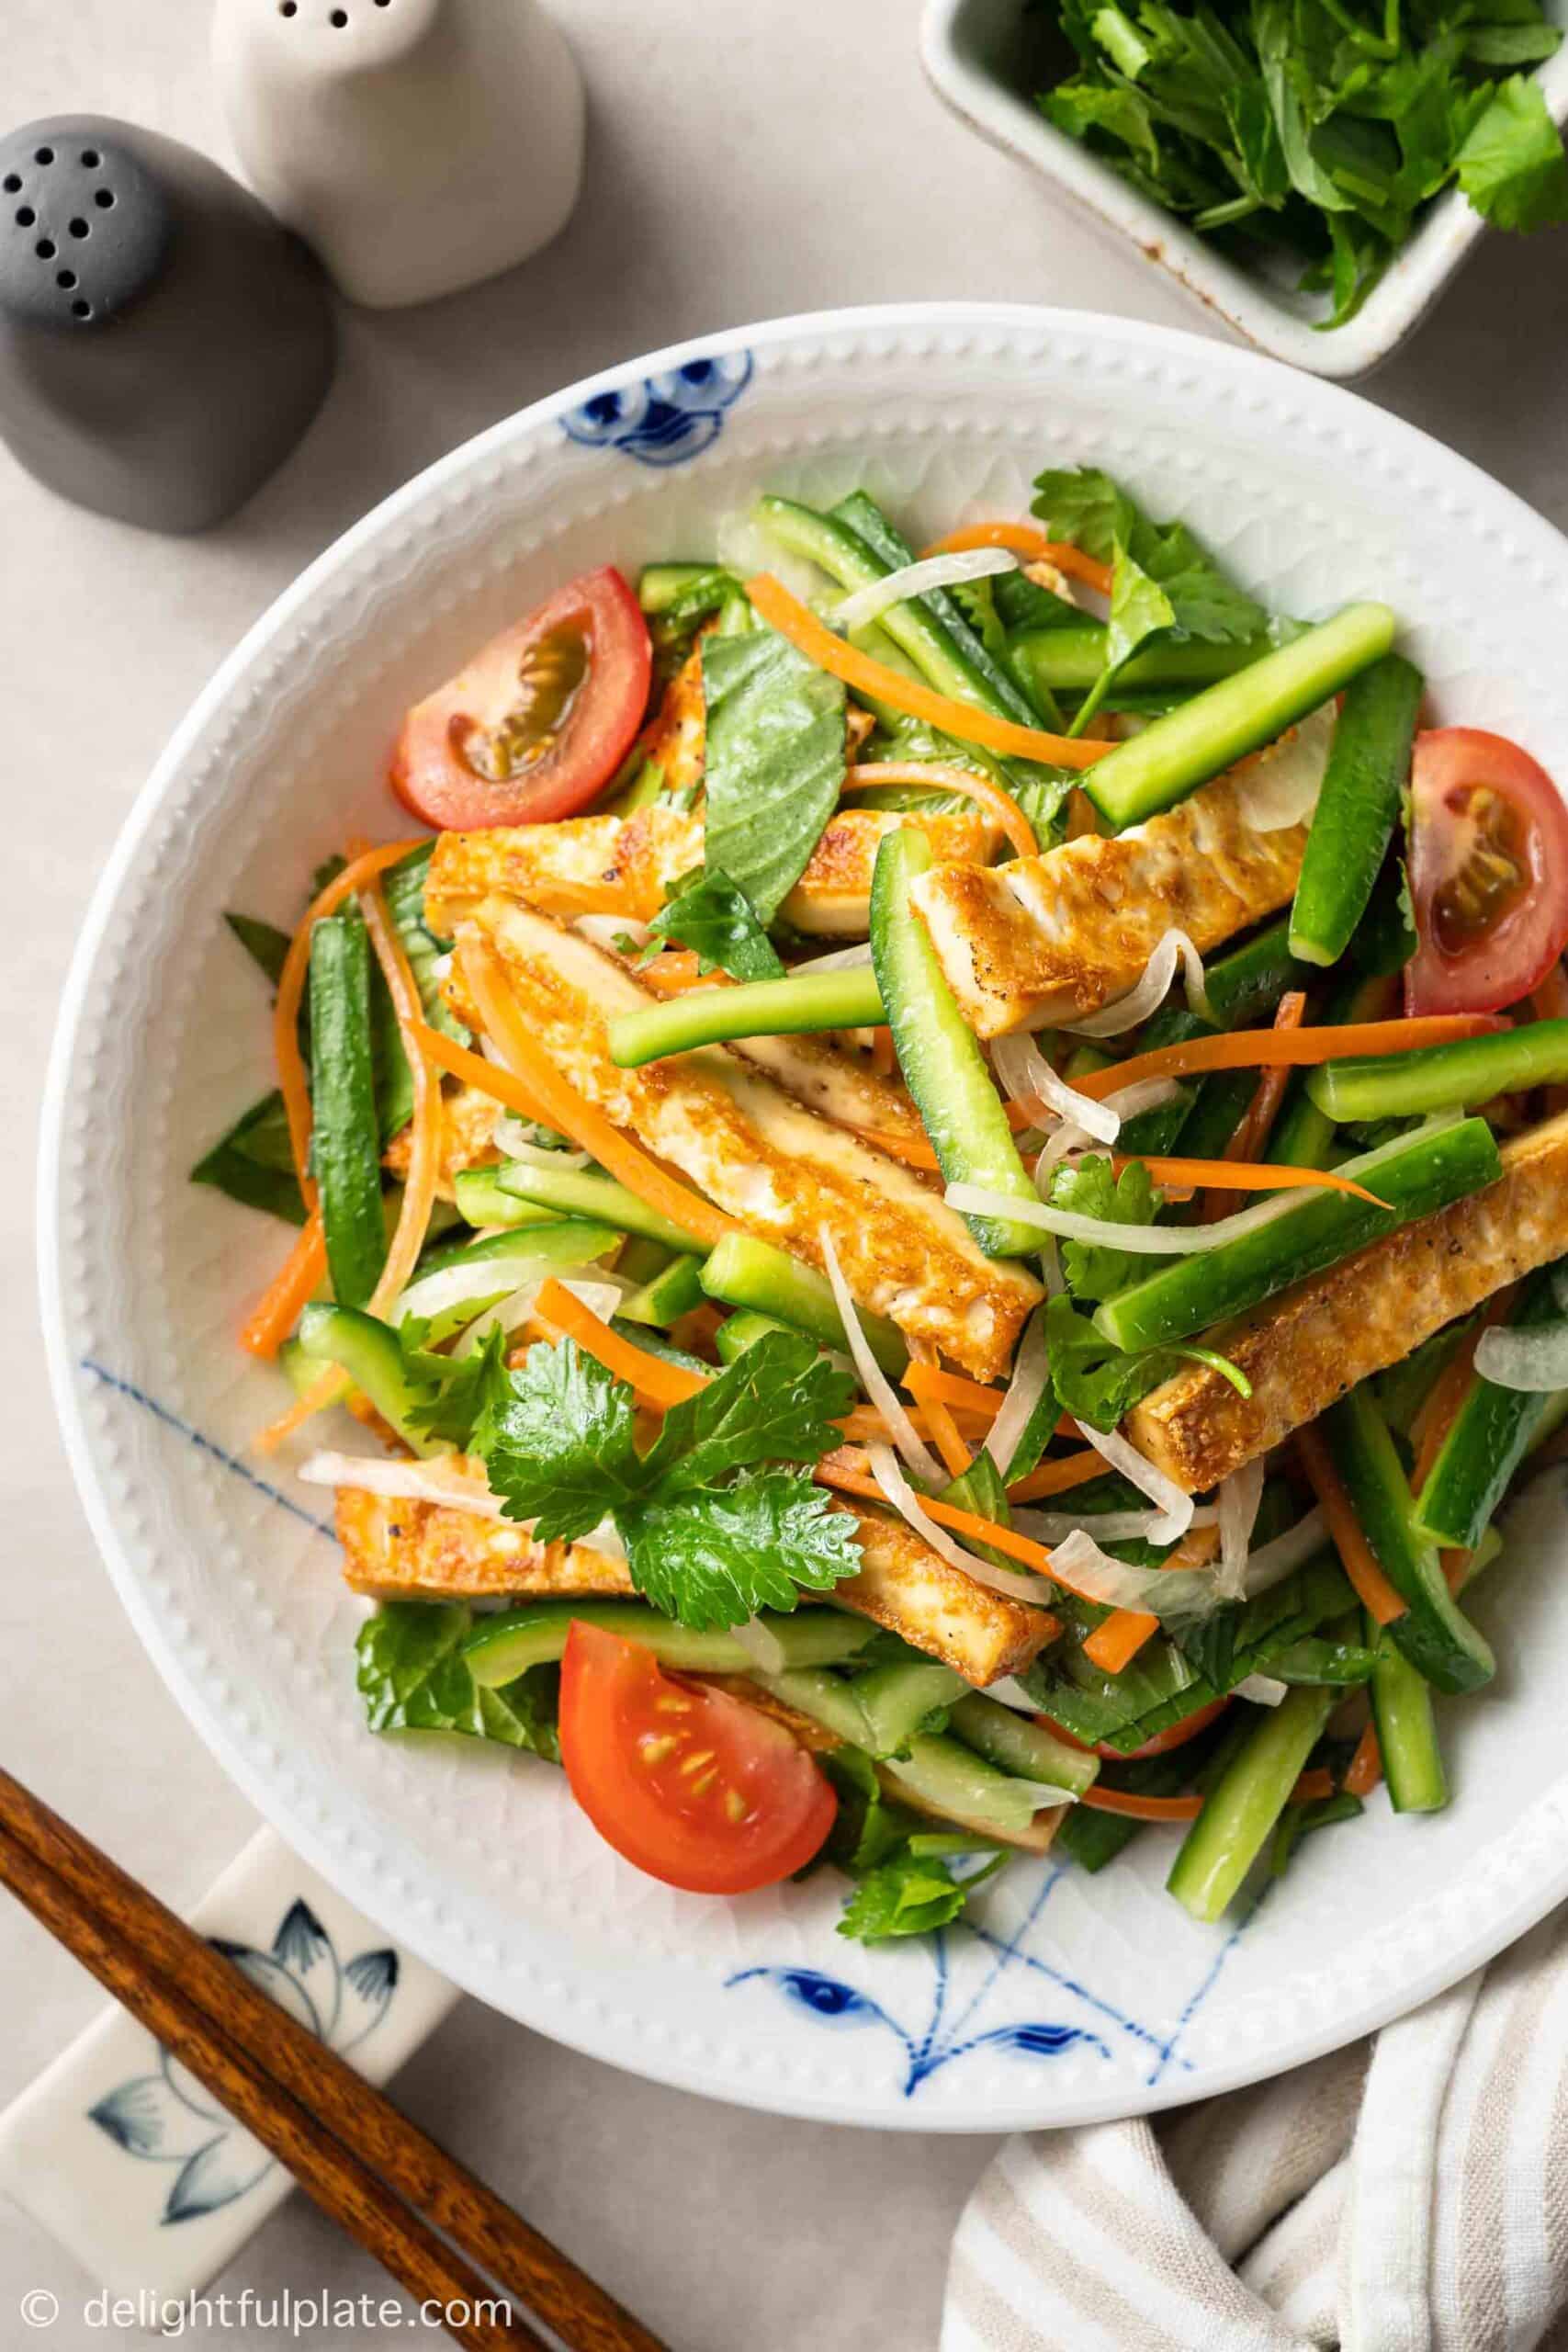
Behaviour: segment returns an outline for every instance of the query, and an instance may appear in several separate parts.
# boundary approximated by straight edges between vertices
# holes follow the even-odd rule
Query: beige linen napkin
[[[1557,1912],[1482,1972],[1378,2035],[1269,2083],[1164,2117],[1011,2138],[987,2169],[959,2223],[949,2276],[941,2352],[1514,2352],[1568,2351],[1568,1911]]]

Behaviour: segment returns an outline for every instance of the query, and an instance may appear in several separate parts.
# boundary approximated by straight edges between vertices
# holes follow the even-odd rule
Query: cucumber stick
[[[496,1168],[489,1165],[457,1171],[454,1178],[454,1193],[459,1213],[473,1227],[506,1227],[511,1228],[558,1222],[558,1214],[534,1202],[522,1200],[501,1188]]]
[[[1208,1250],[1176,1259],[1101,1305],[1094,1317],[1099,1329],[1118,1347],[1130,1351],[1177,1341],[1248,1308],[1310,1273],[1337,1261],[1408,1220],[1429,1214],[1495,1180],[1501,1167],[1495,1142],[1484,1120],[1471,1119],[1398,1138],[1342,1165],[1342,1172],[1363,1184],[1387,1205],[1381,1208],[1350,1193],[1313,1190],[1289,1197],[1289,1204],[1249,1230]]]
[[[1517,1470],[1533,1442],[1553,1400],[1551,1393],[1506,1388],[1480,1375],[1474,1378],[1450,1426],[1416,1500],[1414,1521],[1419,1536],[1439,1546],[1472,1550]],[[1542,1268],[1525,1283],[1507,1319],[1511,1329],[1537,1328],[1562,1320],[1553,1290],[1553,1268]]]
[[[1356,604],[1235,674],[1213,684],[1115,749],[1083,774],[1083,787],[1113,831],[1120,831],[1165,809],[1244,756],[1271,741],[1339,691],[1356,675],[1390,650],[1397,623],[1393,610],[1381,603]]]
[[[621,1014],[609,1023],[607,1035],[612,1057],[620,1068],[635,1068],[667,1056],[736,1038],[881,1025],[886,1015],[874,969],[868,965],[718,989],[699,989],[641,1012]]]
[[[998,1769],[1016,1778],[1037,1781],[1079,1796],[1098,1778],[1099,1758],[1055,1737],[1038,1722],[978,1691],[964,1690],[958,1696],[950,1714],[950,1731]]]
[[[957,1009],[926,931],[908,903],[909,882],[934,862],[929,840],[908,826],[886,833],[878,848],[872,887],[870,923],[873,960],[899,1065],[947,1182],[968,1182],[1033,1203],[1039,1198],[1022,1162],[980,1046]],[[1022,1256],[1039,1249],[1039,1233],[1027,1224],[984,1216],[967,1220],[977,1242],[991,1256]]]
[[[1402,656],[1389,652],[1352,680],[1345,690],[1298,882],[1290,923],[1290,946],[1294,956],[1310,964],[1326,966],[1338,961],[1368,905],[1400,812],[1424,684],[1422,674]]]
[[[310,975],[312,1100],[312,1160],[320,1193],[327,1260],[335,1296],[344,1306],[364,1306],[374,1291],[386,1259],[387,1242],[382,1205],[379,1129],[375,1096],[370,1006],[371,950],[364,922],[352,913],[318,920],[311,935]]]
[[[303,1311],[297,1338],[302,1360],[316,1368],[331,1363],[344,1371],[385,1420],[418,1456],[426,1457],[447,1450],[417,1432],[412,1417],[423,1397],[411,1379],[400,1336],[389,1325],[362,1310],[332,1305],[311,1305]]]
[[[771,1331],[789,1330],[795,1327],[773,1316],[748,1310],[739,1310],[728,1315],[715,1334],[714,1346],[721,1363],[727,1366],[737,1361],[746,1349]]]
[[[1369,1690],[1385,1783],[1395,1812],[1431,1812],[1443,1809],[1449,1799],[1447,1776],[1437,1737],[1431,1686],[1391,1638],[1367,1620],[1367,1638],[1377,1645],[1377,1658]]]
[[[682,1626],[637,1600],[582,1598],[533,1600],[484,1619],[464,1644],[463,1657],[476,1682],[486,1688],[502,1688],[533,1666],[560,1660],[573,1619],[613,1632],[651,1651],[665,1665],[685,1671],[749,1674],[754,1670],[755,1658],[731,1633],[721,1629],[697,1630]],[[760,1623],[780,1643],[791,1666],[806,1670],[855,1657],[875,1637],[875,1626],[832,1608],[811,1608],[791,1614],[762,1613]]]
[[[706,1295],[701,1279],[702,1259],[697,1255],[684,1254],[674,1257],[669,1264],[622,1300],[618,1312],[622,1319],[666,1329],[685,1315],[705,1303]]]
[[[1095,686],[1106,663],[1107,626],[1086,618],[1078,625],[1021,629],[1009,638],[1009,653],[1027,680],[1054,695],[1087,694]],[[1164,643],[1134,655],[1115,673],[1114,688],[1140,689],[1203,686],[1251,665],[1271,650],[1267,641],[1221,642],[1196,639]]]
[[[1365,1536],[1385,1576],[1407,1606],[1388,1628],[1389,1638],[1434,1687],[1450,1693],[1478,1689],[1492,1678],[1495,1666],[1489,1645],[1462,1611],[1450,1592],[1435,1546],[1416,1532],[1409,1488],[1392,1437],[1368,1385],[1363,1384],[1329,1409],[1321,1421],[1324,1437]]]
[[[1295,1783],[1341,1694],[1332,1687],[1298,1686],[1275,1709],[1264,1712],[1254,1732],[1205,1797],[1202,1809],[1188,1831],[1167,1882],[1168,1889],[1195,1918],[1207,1923],[1217,1921],[1234,1897],[1287,1804]]]
[[[706,1295],[721,1303],[804,1331],[831,1348],[844,1348],[847,1340],[831,1287],[820,1272],[770,1244],[735,1232],[725,1236],[703,1263],[701,1280]],[[862,1311],[861,1325],[874,1359],[892,1378],[900,1377],[908,1362],[907,1346],[896,1325],[878,1316]]]
[[[1342,1123],[1413,1115],[1443,1109],[1473,1107],[1501,1094],[1568,1080],[1568,1020],[1551,1019],[1400,1054],[1348,1058],[1325,1064],[1311,1070],[1306,1091],[1328,1118]]]
[[[505,1161],[493,1172],[501,1191],[548,1210],[557,1216],[587,1217],[684,1252],[702,1248],[701,1238],[649,1207],[634,1193],[598,1170],[566,1168],[558,1170],[531,1161]]]

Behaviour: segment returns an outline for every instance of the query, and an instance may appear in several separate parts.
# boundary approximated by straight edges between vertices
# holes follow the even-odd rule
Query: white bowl
[[[561,2040],[668,2082],[780,2110],[884,2125],[976,2131],[1140,2111],[1261,2075],[1365,2030],[1471,1969],[1568,1893],[1568,1790],[1561,1733],[1568,1631],[1556,1472],[1513,1518],[1515,1562],[1495,1571],[1478,1603],[1501,1657],[1495,1691],[1444,1711],[1457,1799],[1440,1816],[1396,1821],[1380,1796],[1361,1822],[1312,1841],[1251,1921],[1200,1928],[1162,1893],[1172,1842],[1155,1831],[1098,1880],[1021,1857],[987,1896],[982,1936],[865,1951],[834,1934],[843,1887],[831,1874],[730,1904],[679,1895],[622,1866],[574,1808],[558,1773],[503,1751],[373,1737],[362,1726],[351,1645],[361,1606],[345,1592],[318,1496],[245,1452],[280,1388],[234,1344],[241,1312],[283,1254],[282,1228],[185,1181],[199,1151],[270,1080],[265,990],[220,919],[225,907],[290,920],[311,866],[351,833],[405,831],[378,776],[398,715],[491,632],[586,564],[704,553],[720,519],[766,482],[821,500],[864,481],[921,538],[966,516],[1021,510],[1039,467],[1093,460],[1123,478],[1157,514],[1187,517],[1255,589],[1298,615],[1371,594],[1399,607],[1439,711],[1517,736],[1557,774],[1568,774],[1568,546],[1509,494],[1411,428],[1346,394],[1229,348],[1122,321],[962,304],[844,312],[736,332],[621,368],[532,408],[439,462],[351,531],[291,587],[211,681],[144,789],[96,898],[72,972],[52,1064],[41,1172],[43,1309],[60,1413],[75,1475],[119,1594],[178,1699],[224,1766],[286,1838],[387,1930],[473,1993]]]
[[[1433,201],[1417,229],[1354,318],[1337,329],[1319,331],[1331,308],[1325,297],[1297,292],[1293,268],[1235,264],[1162,207],[1143,197],[1097,155],[1054,127],[1040,111],[1021,42],[1027,0],[927,0],[920,30],[921,61],[936,91],[956,114],[992,143],[1010,153],[1170,274],[1178,284],[1258,349],[1318,375],[1348,381],[1386,360],[1420,322],[1486,228],[1483,220],[1457,189]],[[1568,49],[1567,45],[1539,72],[1553,120],[1568,122]],[[1547,15],[1562,21],[1564,0],[1551,0]]]

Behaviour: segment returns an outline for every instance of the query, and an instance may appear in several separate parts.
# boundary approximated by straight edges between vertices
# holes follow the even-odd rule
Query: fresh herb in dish
[[[1144,195],[1226,244],[1305,266],[1302,287],[1331,295],[1330,327],[1351,317],[1410,236],[1426,203],[1452,186],[1494,226],[1524,232],[1568,219],[1568,158],[1532,69],[1555,54],[1562,36],[1534,0],[1395,0],[1380,9],[1348,0],[1254,0],[1216,9],[1160,0],[1033,0],[1036,13],[1055,17],[1075,62],[1038,99],[1049,122],[1092,151]]]
[[[1422,726],[1423,684],[1382,603],[1355,603],[1313,625],[1266,610],[1178,523],[1155,523],[1103,472],[1043,473],[1033,515],[963,526],[920,555],[863,492],[828,514],[769,494],[754,514],[800,589],[698,560],[570,582],[408,715],[390,773],[400,797],[443,831],[331,862],[293,932],[235,915],[231,927],[273,989],[276,1082],[193,1173],[298,1230],[242,1336],[296,1391],[257,1442],[274,1453],[346,1402],[361,1432],[294,1465],[335,1494],[348,1582],[368,1598],[357,1676],[373,1731],[479,1737],[560,1765],[583,1812],[626,1860],[681,1888],[732,1896],[822,1863],[854,1881],[841,1932],[876,1941],[944,1925],[1018,1848],[1104,1868],[1137,1836],[1180,1827],[1169,1887],[1195,1917],[1217,1917],[1253,1870],[1292,1868],[1305,1835],[1354,1818],[1381,1781],[1399,1811],[1447,1802],[1438,1707],[1485,1688],[1494,1664],[1463,1591],[1503,1547],[1496,1514],[1568,1410],[1568,913],[1562,802],[1535,761],[1495,734]]]

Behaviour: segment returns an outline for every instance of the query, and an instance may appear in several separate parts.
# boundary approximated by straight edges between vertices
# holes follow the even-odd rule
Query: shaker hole
[[[54,150],[46,146],[35,151],[34,160],[40,166],[49,166],[54,161]]]
[[[60,270],[56,275],[56,284],[62,288],[67,290],[74,288],[78,281],[75,272],[67,268]]]
[[[35,210],[29,206],[23,206],[17,209],[15,217],[17,225],[26,228],[34,226],[37,216]]]
[[[331,13],[329,21],[335,28],[345,28],[349,23],[349,17],[344,8],[334,8]]]
[[[90,303],[85,300],[79,299],[72,302],[71,308],[73,315],[84,319],[89,318],[92,314]]]
[[[6,175],[3,183],[5,192],[11,194],[19,193],[23,182],[18,175],[12,173]]]
[[[35,247],[35,251],[39,258],[48,261],[55,258],[57,248],[52,240],[46,238],[39,240]]]
[[[85,239],[91,233],[89,222],[84,218],[74,217],[68,223],[69,233],[75,239]]]
[[[101,160],[97,151],[92,149],[83,150],[81,157],[82,165],[89,169],[96,169]]]
[[[95,190],[94,202],[101,210],[112,208],[116,200],[113,192],[105,187]]]

